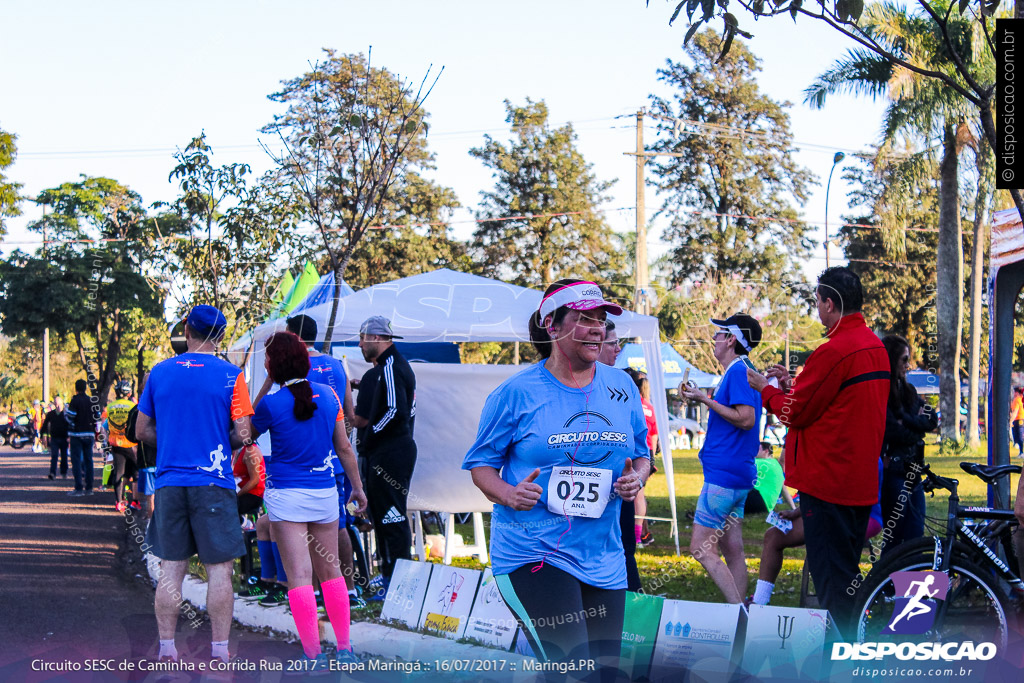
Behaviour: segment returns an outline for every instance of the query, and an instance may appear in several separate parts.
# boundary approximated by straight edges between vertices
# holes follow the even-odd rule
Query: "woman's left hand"
[[[632,460],[627,458],[621,475],[614,484],[614,489],[619,496],[624,500],[631,503],[636,497],[642,487],[642,482],[640,477],[632,468]]]
[[[353,488],[353,490],[348,501],[346,502],[355,502],[356,506],[356,513],[360,514],[366,511],[367,505],[367,498],[362,488]]]

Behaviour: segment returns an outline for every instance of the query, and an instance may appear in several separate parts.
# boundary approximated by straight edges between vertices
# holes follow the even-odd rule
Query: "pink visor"
[[[617,304],[604,300],[602,291],[598,285],[592,282],[578,282],[558,288],[544,297],[539,308],[540,319],[543,320],[557,309],[564,306],[577,311],[590,310],[603,307],[609,315],[621,315],[623,311],[622,307]]]

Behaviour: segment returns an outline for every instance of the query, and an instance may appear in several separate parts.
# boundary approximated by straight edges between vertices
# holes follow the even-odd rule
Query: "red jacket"
[[[885,430],[886,410],[890,381],[890,366],[887,353],[877,336],[867,327],[861,313],[845,315],[828,335],[829,340],[810,355],[801,374],[794,379],[792,391],[788,394],[768,385],[762,391],[763,406],[789,427],[785,448],[786,485],[826,501],[842,505],[872,505],[879,500],[878,464]]]

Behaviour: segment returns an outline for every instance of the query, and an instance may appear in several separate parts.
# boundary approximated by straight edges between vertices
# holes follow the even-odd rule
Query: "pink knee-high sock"
[[[642,533],[642,524],[640,525],[635,525],[635,539],[637,543],[639,543],[641,539]]]
[[[298,631],[305,655],[309,658],[314,658],[321,653],[316,601],[312,585],[304,585],[289,590],[287,594],[293,617]]]
[[[344,577],[339,577],[321,583],[321,590],[328,615],[336,636],[339,651],[351,649],[350,636],[350,602]]]

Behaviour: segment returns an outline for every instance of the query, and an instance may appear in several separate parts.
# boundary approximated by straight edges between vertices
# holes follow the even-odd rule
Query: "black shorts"
[[[255,512],[263,505],[263,497],[248,493],[239,495],[236,494],[238,514],[240,518],[243,515]]]
[[[234,490],[211,485],[192,487],[159,487],[155,493],[154,514],[148,529],[146,541],[155,557],[172,561],[183,561],[198,553],[199,559],[205,564],[218,564],[245,555],[245,547],[239,522],[237,497]]]

